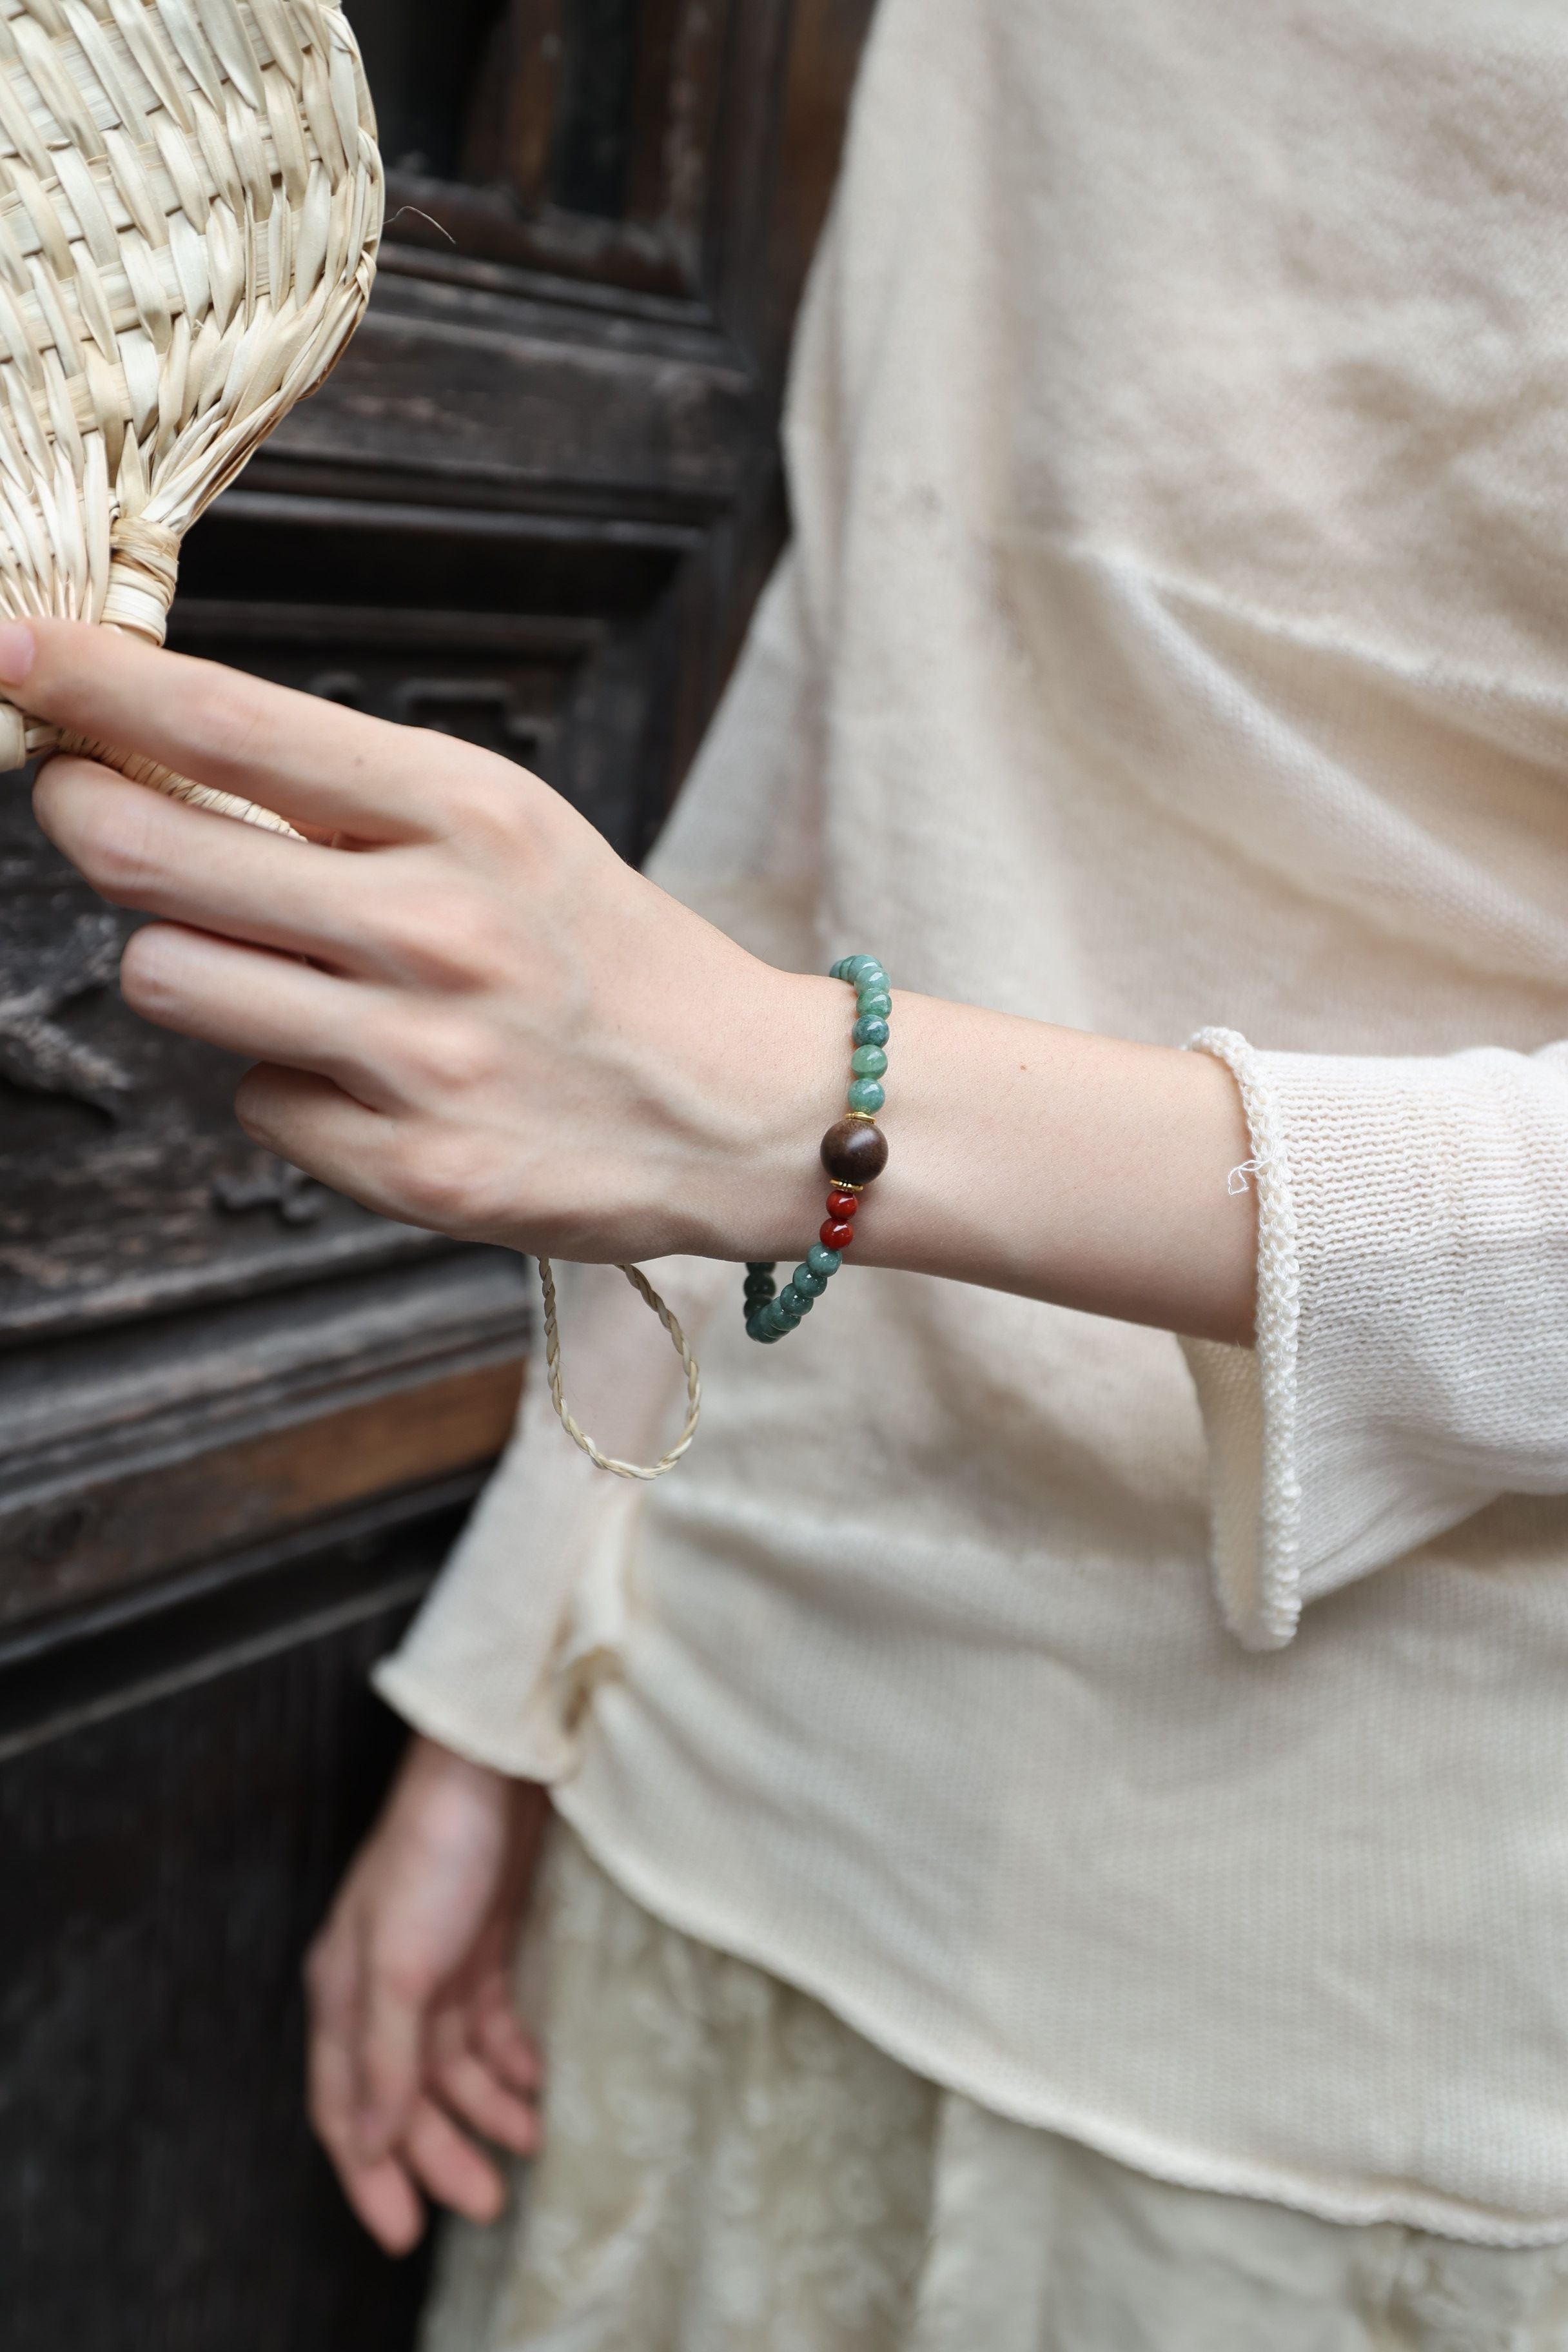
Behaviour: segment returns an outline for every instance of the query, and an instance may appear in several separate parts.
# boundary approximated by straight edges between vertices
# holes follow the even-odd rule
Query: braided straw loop
[[[354,38],[336,0],[0,0],[0,616],[91,619],[162,644],[183,534],[291,406],[328,373],[368,302],[383,214],[383,180],[372,106]],[[57,748],[83,751],[161,790],[287,832],[281,818],[38,721],[0,700],[0,768]]]
[[[617,1261],[619,1270],[661,1322],[680,1360],[685,1374],[686,1411],[681,1432],[670,1447],[651,1465],[636,1465],[606,1454],[581,1426],[563,1394],[557,1298],[552,1265],[547,1256],[537,1259],[544,1307],[546,1376],[553,1409],[571,1440],[601,1469],[627,1480],[650,1482],[668,1473],[685,1454],[696,1435],[701,1407],[700,1370],[677,1317],[636,1265]]]

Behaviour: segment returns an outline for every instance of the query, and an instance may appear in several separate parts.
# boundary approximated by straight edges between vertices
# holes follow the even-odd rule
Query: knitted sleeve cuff
[[[1209,1439],[1213,1571],[1226,1622],[1248,1647],[1278,1647],[1290,1640],[1303,1605],[1404,1558],[1502,1494],[1568,1492],[1568,1047],[1530,1055],[1485,1048],[1443,1057],[1381,1058],[1258,1053],[1234,1032],[1213,1029],[1191,1041],[1234,1071],[1248,1123],[1252,1156],[1230,1181],[1256,1185],[1259,1215],[1258,1322],[1253,1350],[1184,1340]]]
[[[1237,1032],[1209,1027],[1189,1042],[1225,1062],[1237,1079],[1252,1154],[1231,1176],[1232,1186],[1254,1185],[1258,1205],[1258,1307],[1254,1346],[1250,1350],[1185,1338],[1182,1342],[1198,1392],[1209,1445],[1211,1560],[1217,1597],[1228,1627],[1247,1648],[1283,1647],[1295,1633],[1301,1604],[1298,1572],[1301,1502],[1295,1444],[1300,1282],[1297,1223],[1289,1169],[1278,1109],[1252,1048]]]

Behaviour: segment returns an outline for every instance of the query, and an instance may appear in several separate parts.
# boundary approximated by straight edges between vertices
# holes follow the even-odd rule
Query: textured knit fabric
[[[1563,2352],[1568,2346],[1568,2250],[1474,2247],[1389,2222],[1346,2229],[1280,2207],[1159,2183],[1059,2136],[1007,2121],[914,2076],[799,1990],[658,1922],[619,1891],[568,1832],[552,1858],[539,1925],[545,1958],[543,2000],[533,1967],[525,1996],[549,2051],[545,2155],[520,2174],[500,2224],[448,2228],[420,2352]]]
[[[624,1885],[658,1916],[809,1991],[892,2057],[980,2105],[1181,2183],[1510,2243],[1568,2236],[1568,16],[1554,0],[1318,0],[1307,10],[1227,0],[883,0],[866,59],[840,192],[804,314],[787,425],[795,538],[657,862],[659,877],[762,953],[803,971],[867,947],[909,988],[1228,1058],[1250,1111],[1262,1245],[1258,1347],[1226,1350],[923,1278],[847,1269],[800,1334],[765,1351],[743,1339],[735,1269],[663,1268],[701,1344],[708,1406],[689,1460],[648,1492],[601,1478],[537,1412],[382,1687],[414,1721],[473,1755],[560,1780],[560,1802]],[[678,1425],[675,1359],[618,1275],[600,1273],[564,1301],[567,1383],[589,1426],[624,1453]],[[885,1122],[899,1179],[896,1033]]]

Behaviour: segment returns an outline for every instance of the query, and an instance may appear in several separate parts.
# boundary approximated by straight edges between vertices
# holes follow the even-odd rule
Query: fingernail
[[[0,681],[9,684],[19,684],[26,678],[33,666],[37,649],[36,641],[31,631],[19,623],[0,623]]]

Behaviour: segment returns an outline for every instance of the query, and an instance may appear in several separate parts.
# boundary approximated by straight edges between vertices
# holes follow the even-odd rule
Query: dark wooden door
[[[400,1745],[363,1681],[438,1566],[515,1410],[532,1307],[522,1265],[377,1220],[247,1146],[228,1117],[235,1066],[132,1021],[111,984],[127,919],[93,899],[32,827],[21,779],[0,778],[0,2338],[8,2352],[351,2352],[410,2341],[419,2266],[384,2264],[350,2224],[300,2120],[299,1958]],[[697,741],[784,528],[774,430],[788,330],[827,194],[868,0],[352,0],[380,110],[390,172],[389,233],[371,313],[325,391],[295,415],[187,542],[171,641],[369,710],[464,735],[544,773],[632,857],[646,849]]]

